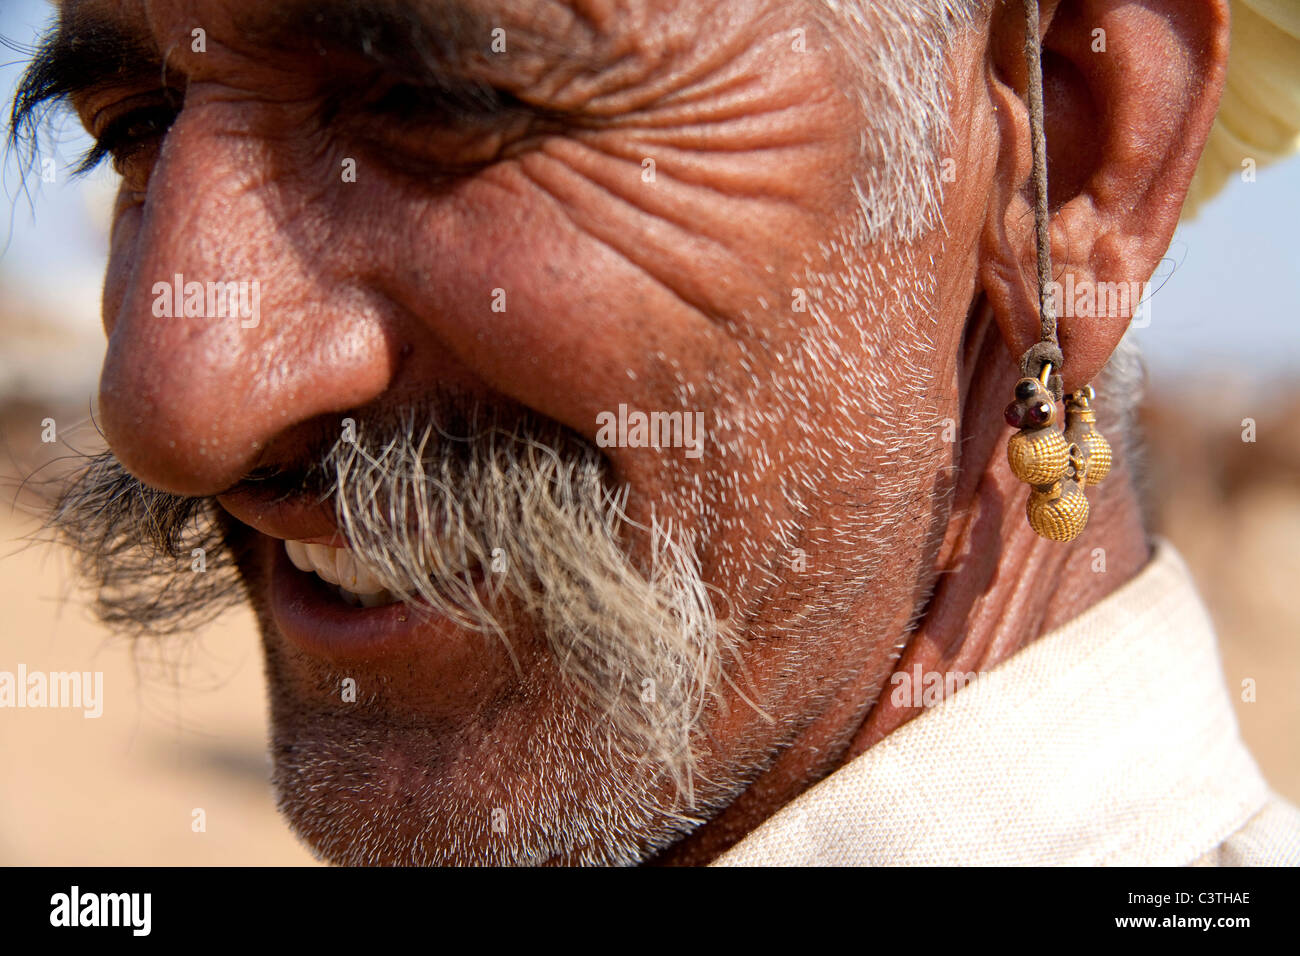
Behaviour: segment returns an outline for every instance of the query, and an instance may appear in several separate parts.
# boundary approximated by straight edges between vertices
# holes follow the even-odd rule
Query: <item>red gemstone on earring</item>
[[[1040,401],[1029,406],[1027,413],[1027,417],[1032,424],[1039,425],[1045,425],[1051,420],[1052,414],[1052,408],[1051,404],[1045,401]]]
[[[1004,412],[1004,418],[1008,425],[1015,428],[1022,428],[1022,412],[1019,403],[1013,402],[1007,406]]]

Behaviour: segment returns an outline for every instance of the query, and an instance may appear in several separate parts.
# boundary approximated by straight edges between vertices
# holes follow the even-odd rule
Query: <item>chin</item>
[[[401,866],[628,865],[644,862],[703,822],[703,811],[728,799],[714,784],[696,792],[695,806],[687,809],[673,784],[652,766],[614,748],[597,720],[585,713],[544,669],[534,670],[535,677],[464,715],[431,717],[361,699],[348,710],[324,704],[313,688],[304,688],[279,651],[266,654],[271,699],[273,778],[278,807],[293,830],[320,859],[339,865]]]
[[[251,550],[244,572],[261,630],[270,705],[274,789],[280,810],[293,830],[319,858],[340,865],[433,866],[456,865],[628,865],[643,862],[679,840],[733,798],[740,785],[725,770],[735,756],[699,747],[693,790],[684,794],[665,768],[615,740],[610,723],[584,706],[544,636],[515,613],[516,628],[504,636],[475,632],[401,604],[365,610],[344,605],[335,593],[288,563],[280,542],[267,538]]]

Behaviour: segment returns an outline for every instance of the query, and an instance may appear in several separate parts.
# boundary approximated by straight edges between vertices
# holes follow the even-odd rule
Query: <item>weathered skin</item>
[[[1071,545],[1039,541],[1023,521],[1024,488],[1007,471],[1003,416],[1020,354],[1037,336],[1019,3],[1002,7],[949,51],[955,181],[945,187],[944,224],[913,244],[828,245],[855,202],[849,183],[864,121],[842,89],[877,78],[857,76],[802,3],[703,0],[521,4],[479,0],[466,4],[530,53],[479,60],[467,68],[532,105],[571,113],[561,130],[519,115],[454,129],[345,111],[322,120],[322,81],[365,71],[344,57],[267,51],[238,24],[261,0],[84,0],[64,7],[104,13],[160,52],[186,84],[184,108],[162,145],[127,156],[103,301],[109,348],[101,385],[100,420],[118,457],[147,484],[191,496],[226,493],[252,468],[292,459],[340,413],[445,389],[505,408],[523,406],[594,439],[597,413],[623,403],[640,408],[696,407],[723,425],[700,460],[626,447],[606,451],[639,516],[654,502],[705,501],[671,518],[695,533],[700,563],[749,637],[750,692],[774,721],[739,700],[712,716],[700,773],[746,784],[710,822],[660,857],[665,862],[706,862],[799,793],[914,715],[881,696],[893,669],[985,670],[1121,585],[1149,555],[1126,462],[1091,496],[1094,521]],[[406,842],[369,837],[371,862],[407,861],[429,814],[428,789],[451,793],[461,808],[526,807],[560,785],[576,804],[602,800],[600,776],[576,753],[570,765],[539,767],[534,741],[558,727],[569,698],[560,681],[520,680],[498,642],[450,630],[366,659],[321,659],[287,643],[264,611],[265,547],[244,569],[262,620],[278,749],[323,753],[340,734],[373,730],[375,746],[317,780],[315,804],[285,793],[288,815],[307,840],[333,856],[361,806],[386,806]],[[1081,282],[1146,279],[1166,248],[1217,101],[1227,47],[1222,3],[1043,3],[1055,267]],[[885,372],[872,394],[858,372],[832,365],[783,368],[812,319],[785,308],[810,271],[912,283],[905,315],[881,300],[823,301],[822,314],[846,344],[867,326]],[[151,286],[176,274],[261,278],[261,321],[256,328],[154,319]],[[1095,379],[1128,319],[1061,320],[1067,390]],[[156,75],[80,95],[76,108],[91,133],[158,84]],[[333,717],[340,673],[381,691],[344,725]],[[865,583],[827,619],[798,623],[833,581]],[[851,439],[899,418],[912,422],[905,448],[863,447]],[[872,508],[889,513],[889,541],[835,533]],[[792,527],[816,573],[800,574],[771,543]],[[793,513],[781,477],[814,475],[820,492]],[[238,489],[221,500],[235,516],[257,527],[261,504]],[[486,162],[481,169],[435,180],[430,164]],[[517,634],[523,661],[545,674],[541,645]],[[806,28],[808,54],[790,50],[793,28]],[[1094,27],[1107,29],[1107,53],[1089,49]],[[1096,547],[1107,549],[1107,573],[1089,572]],[[496,288],[508,290],[507,313],[489,309]],[[357,159],[355,184],[338,175],[345,157]],[[206,53],[191,51],[194,26],[206,29]],[[919,327],[934,347],[921,356],[912,345]],[[655,183],[642,179],[644,157],[655,158]]]

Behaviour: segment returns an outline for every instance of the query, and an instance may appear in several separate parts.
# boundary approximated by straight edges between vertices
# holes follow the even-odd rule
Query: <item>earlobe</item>
[[[1066,0],[1054,6],[1043,4],[1043,74],[1054,287],[1066,390],[1079,388],[1096,376],[1129,325],[1149,278],[1169,244],[1198,159],[1214,118],[1226,66],[1228,23],[1226,2]],[[992,19],[988,84],[998,117],[999,153],[993,193],[981,238],[980,279],[1010,352],[1017,357],[1037,340],[1039,331],[1032,195],[1029,185],[1031,162],[1022,55],[1023,25],[1013,14]]]

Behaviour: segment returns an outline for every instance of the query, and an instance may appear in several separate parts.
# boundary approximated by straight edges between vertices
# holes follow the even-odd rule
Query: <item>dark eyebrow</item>
[[[562,122],[569,116],[564,110],[524,101],[487,78],[494,33],[504,19],[488,15],[465,0],[281,0],[241,14],[235,22],[241,37],[253,47],[318,61],[326,57],[332,76],[322,85],[326,103],[323,115],[330,118],[349,94],[375,70],[404,83],[440,93],[439,109],[468,116],[490,117],[513,111],[525,111],[541,121]],[[545,25],[534,18],[531,23],[510,20],[506,47],[513,56],[534,59],[544,56],[553,61],[574,59],[575,51],[545,36]],[[509,73],[508,58],[499,68]]]
[[[460,0],[281,0],[243,14],[236,24],[243,38],[260,47],[289,54],[350,57],[404,79],[420,81],[426,85],[474,90],[475,83],[466,81],[465,67],[472,58],[486,59],[498,21]],[[151,37],[146,39],[105,16],[65,9],[56,27],[44,37],[20,81],[11,106],[7,139],[10,150],[26,146],[29,160],[35,156],[39,127],[50,110],[89,90],[104,85],[137,81],[151,73],[161,78],[164,65]],[[543,41],[537,32],[512,24],[508,37],[509,51],[571,58],[573,52]]]
[[[11,151],[26,148],[29,160],[35,153],[40,125],[51,109],[66,103],[72,97],[105,84],[131,82],[150,75],[161,76],[162,61],[150,44],[118,24],[104,18],[82,14],[63,14],[55,27],[43,37],[17,86],[11,106],[6,141]]]
[[[390,73],[433,81],[462,68],[475,52],[487,55],[497,22],[459,0],[291,0],[268,5],[245,17],[239,24],[244,37],[269,50],[327,55],[350,54]],[[518,29],[511,30],[512,50],[525,40]]]

